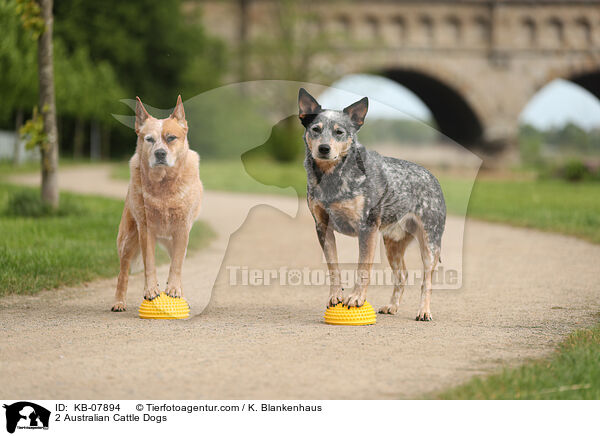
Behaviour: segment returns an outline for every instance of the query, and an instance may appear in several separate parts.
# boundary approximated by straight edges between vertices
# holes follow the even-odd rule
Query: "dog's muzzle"
[[[156,161],[155,165],[167,165],[167,159],[166,161],[167,156],[167,152],[165,150],[159,149],[160,150],[156,150],[154,154]]]
[[[318,149],[319,157],[327,159],[329,156],[329,155],[331,148],[329,144],[322,144],[318,146]]]

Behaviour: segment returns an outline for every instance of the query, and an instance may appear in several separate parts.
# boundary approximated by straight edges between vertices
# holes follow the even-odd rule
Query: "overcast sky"
[[[373,118],[414,118],[424,120],[431,119],[431,114],[427,107],[410,91],[393,81],[383,77],[366,75],[351,75],[343,78],[334,84],[332,88],[319,97],[319,101],[324,108],[340,109],[353,102],[355,96],[337,89],[349,91],[360,96],[368,96],[370,100],[369,115]],[[554,125],[560,126],[570,121],[584,128],[600,127],[600,100],[579,86],[565,80],[556,80],[538,92],[525,108],[521,115],[521,121],[529,123],[541,128],[545,128]]]

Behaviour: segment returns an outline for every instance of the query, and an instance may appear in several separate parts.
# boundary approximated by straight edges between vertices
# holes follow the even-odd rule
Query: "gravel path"
[[[600,247],[570,237],[468,220],[464,236],[462,289],[451,291],[434,291],[432,303],[433,323],[414,322],[420,292],[418,284],[407,288],[397,316],[378,315],[377,325],[362,327],[329,326],[321,322],[327,293],[325,286],[244,286],[230,284],[230,267],[324,269],[312,221],[304,202],[286,197],[235,194],[207,191],[201,217],[217,231],[218,237],[209,248],[189,255],[184,270],[184,291],[194,314],[188,321],[139,320],[136,311],[142,297],[142,273],[131,277],[127,312],[119,314],[108,311],[117,279],[103,279],[72,288],[41,292],[34,296],[12,296],[0,299],[0,398],[150,398],[189,399],[262,398],[359,399],[415,398],[463,382],[472,376],[548,353],[561,338],[575,328],[591,325],[600,309],[597,275]],[[109,167],[86,167],[61,170],[60,185],[62,189],[124,198],[127,183],[109,179]],[[461,258],[460,245],[450,242],[462,233],[462,221],[450,216],[443,252],[444,263]],[[375,308],[388,302],[391,287],[371,286],[368,299]],[[357,242],[345,239],[340,242],[340,257],[354,259]],[[409,268],[419,268],[417,245],[410,247],[407,260]],[[25,184],[37,183],[37,176],[19,176],[13,180]],[[159,278],[166,280],[167,266],[159,267]]]

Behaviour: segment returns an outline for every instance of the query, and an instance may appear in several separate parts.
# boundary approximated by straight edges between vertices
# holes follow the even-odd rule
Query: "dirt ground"
[[[574,329],[592,324],[600,308],[597,276],[600,247],[570,237],[467,220],[464,247],[453,243],[443,245],[442,257],[446,263],[462,257],[462,289],[434,291],[432,303],[433,322],[414,322],[420,292],[418,283],[408,288],[397,316],[378,315],[376,325],[361,327],[328,326],[322,322],[327,294],[326,286],[298,286],[274,284],[267,286],[244,286],[230,282],[231,267],[269,269],[283,267],[324,269],[313,223],[303,200],[207,191],[201,218],[209,222],[219,235],[209,248],[189,255],[184,268],[184,293],[191,304],[193,316],[185,321],[139,320],[136,310],[142,299],[142,273],[131,277],[127,313],[110,313],[116,278],[99,280],[72,288],[41,292],[34,296],[11,296],[0,299],[0,398],[108,399],[112,398],[213,399],[239,398],[254,399],[371,399],[418,398],[467,380],[473,376],[549,353],[559,340]],[[125,198],[126,182],[110,180],[108,167],[87,167],[61,170],[61,189]],[[367,300],[376,308],[388,302],[391,287],[371,286]],[[356,242],[349,239],[340,241],[340,257],[355,258]],[[463,229],[460,218],[449,217],[446,237],[450,239]],[[408,251],[408,268],[420,268],[416,245]],[[37,177],[21,176],[16,181],[36,184]],[[167,265],[159,268],[159,278],[166,281]]]

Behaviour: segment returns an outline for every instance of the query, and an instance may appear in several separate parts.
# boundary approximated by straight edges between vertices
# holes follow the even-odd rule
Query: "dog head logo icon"
[[[10,405],[2,405],[6,410],[6,428],[9,433],[14,433],[17,428],[22,429],[47,429],[49,425],[50,411],[45,408],[34,403],[22,401],[23,402],[17,402]]]

